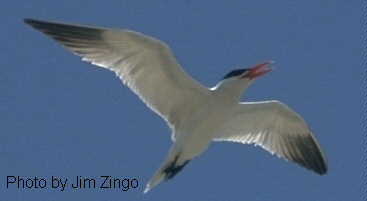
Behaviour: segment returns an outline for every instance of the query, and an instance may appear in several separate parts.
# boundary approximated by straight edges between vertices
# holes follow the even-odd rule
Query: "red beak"
[[[253,66],[255,67],[250,68],[249,72],[245,73],[241,78],[246,78],[253,79],[265,74],[271,71],[272,69],[270,67],[271,64],[275,62],[272,61],[271,61],[260,64]]]

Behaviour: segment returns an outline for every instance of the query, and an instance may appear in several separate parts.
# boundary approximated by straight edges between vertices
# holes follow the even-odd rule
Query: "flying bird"
[[[265,62],[250,68],[238,69],[232,71],[225,75],[217,85],[211,88],[206,88],[187,74],[182,68],[168,46],[163,42],[152,37],[130,30],[94,27],[53,22],[30,19],[25,19],[24,22],[55,40],[83,60],[112,71],[151,109],[166,121],[172,132],[171,137],[173,143],[166,158],[161,166],[146,185],[145,193],[163,181],[173,178],[186,165],[194,158],[205,152],[213,141],[224,141],[258,145],[273,154],[288,161],[294,162],[321,175],[326,174],[327,170],[327,163],[325,155],[312,132],[302,117],[280,101],[240,102],[241,96],[256,79],[272,70],[270,62]]]

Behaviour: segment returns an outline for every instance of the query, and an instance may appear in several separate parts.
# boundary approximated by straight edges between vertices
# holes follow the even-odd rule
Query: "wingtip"
[[[324,169],[317,171],[318,174],[322,176],[322,175],[326,175],[328,173],[328,169],[325,165]]]
[[[33,24],[38,20],[36,20],[29,18],[24,18],[23,21],[24,23],[29,25]]]
[[[329,166],[328,168],[328,163],[324,155],[320,149],[319,148],[319,153],[320,161],[317,166],[317,170],[316,168],[315,170],[318,174],[322,176],[322,175],[326,175],[328,172]]]
[[[40,24],[44,23],[42,21],[30,18],[24,18],[23,21],[24,23],[34,28],[37,28]]]
[[[323,161],[317,165],[319,165],[319,167],[315,168],[316,167],[312,168],[310,166],[310,169],[316,173],[321,176],[326,175],[328,172],[328,167],[326,163],[324,162],[326,161]]]
[[[327,172],[327,170],[319,170],[311,169],[312,171],[318,175],[322,176],[326,174]]]
[[[57,22],[47,21],[41,20],[30,18],[24,18],[23,21],[24,23],[36,28],[37,27],[47,25],[56,23]]]

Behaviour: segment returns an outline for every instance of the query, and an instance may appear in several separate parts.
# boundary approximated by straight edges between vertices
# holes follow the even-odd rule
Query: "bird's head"
[[[270,65],[274,62],[271,61],[256,65],[250,68],[238,69],[233,70],[224,76],[223,78],[213,89],[219,93],[223,94],[229,97],[231,97],[237,100],[238,99],[239,100],[242,94],[250,85],[255,79],[271,71]]]

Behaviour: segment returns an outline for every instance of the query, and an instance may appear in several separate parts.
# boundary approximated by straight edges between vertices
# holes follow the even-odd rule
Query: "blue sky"
[[[259,1],[145,1],[84,1],[80,0],[54,1],[25,1],[13,0],[2,4],[0,15],[2,20],[0,74],[0,159],[2,163],[0,179],[1,200],[66,200],[147,200],[202,201],[243,200],[260,201],[277,200],[318,201],[361,200],[362,151],[363,137],[361,122],[361,84],[362,79],[360,33],[361,6],[359,1]],[[276,69],[253,84],[242,99],[251,101],[275,99],[286,103],[304,117],[316,135],[327,155],[330,173],[322,177],[271,155],[257,147],[227,143],[213,143],[207,152],[192,162],[172,180],[162,184],[148,194],[142,194],[145,184],[162,162],[171,144],[170,131],[163,121],[146,107],[128,88],[124,87],[113,73],[81,61],[54,42],[22,23],[24,17],[75,23],[132,29],[158,38],[169,44],[180,63],[188,73],[208,87],[215,85],[224,74],[235,68],[246,67],[268,60],[276,60]],[[93,177],[108,175],[120,178],[138,178],[139,187],[128,191],[91,189],[58,191],[54,189],[26,189],[6,188],[6,179],[9,175],[50,179],[55,176],[72,179],[76,176]]]

